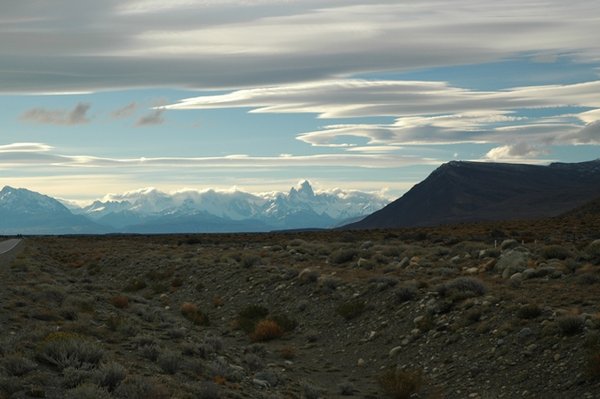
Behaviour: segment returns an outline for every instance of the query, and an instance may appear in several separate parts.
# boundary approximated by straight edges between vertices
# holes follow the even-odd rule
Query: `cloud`
[[[597,120],[586,125],[579,131],[575,137],[577,141],[577,143],[582,144],[600,144],[600,120]]]
[[[251,112],[272,113],[316,113],[321,118],[348,118],[352,117],[429,115],[466,112],[510,110],[528,108],[573,106],[600,107],[600,98],[596,95],[600,90],[600,81],[589,82],[567,85],[553,85],[525,87],[494,91],[477,91],[452,86],[445,82],[428,81],[368,80],[345,79],[339,80],[323,81],[240,90],[225,94],[190,98],[165,107],[169,109],[205,109],[247,107],[254,108]]]
[[[132,102],[112,112],[111,115],[114,119],[120,119],[127,118],[131,116],[136,112],[137,108],[137,104],[134,102]]]
[[[578,60],[595,63],[600,62],[600,49],[594,34],[600,21],[600,5],[586,0],[560,1],[508,0],[499,5],[491,0],[473,1],[463,0],[443,4],[436,0],[410,1],[319,0],[293,1],[272,0],[206,1],[169,1],[107,0],[91,3],[78,0],[56,0],[50,4],[35,0],[3,3],[0,31],[0,86],[4,92],[64,92],[136,87],[232,88],[326,79],[366,72],[395,70],[404,71],[440,66],[472,64],[512,58],[525,54],[544,59],[566,54]]]
[[[29,110],[22,114],[21,120],[27,122],[42,124],[72,126],[90,123],[90,119],[87,117],[87,113],[91,106],[89,103],[79,103],[71,110],[50,110],[42,108],[34,108]]]
[[[541,148],[535,147],[523,142],[515,144],[502,146],[494,148],[487,152],[484,158],[485,159],[496,162],[513,162],[536,157],[547,152]]]
[[[0,153],[23,152],[47,152],[53,149],[53,147],[46,144],[40,143],[13,143],[6,145],[0,145]]]
[[[87,155],[62,155],[51,147],[44,144],[36,144],[18,143],[0,146],[0,168],[17,166],[45,170],[50,167],[89,169],[117,169],[121,172],[146,170],[150,171],[158,169],[163,171],[167,168],[171,168],[175,171],[179,171],[183,168],[216,168],[249,169],[272,168],[323,167],[321,166],[364,168],[394,168],[412,165],[439,165],[439,161],[429,158],[406,156],[391,154],[329,154],[307,155],[253,156],[243,154],[213,157],[153,157],[119,158],[102,157]]]
[[[527,139],[538,144],[600,144],[600,140],[588,131],[581,131],[583,124],[600,118],[597,109],[576,115],[567,114],[561,115],[560,109],[568,107],[600,108],[600,81],[585,82],[576,84],[521,87],[492,91],[480,91],[451,86],[445,82],[399,81],[375,81],[351,79],[325,81],[240,90],[224,94],[186,99],[165,107],[169,109],[204,109],[242,107],[251,107],[251,112],[274,113],[315,113],[321,118],[397,117],[393,123],[352,123],[327,125],[317,130],[300,134],[296,138],[314,147],[335,147],[367,152],[370,147],[415,145],[430,144],[493,143],[509,144]],[[554,110],[555,116],[527,117],[517,115],[545,108]],[[367,145],[357,145],[356,139],[367,141]]]
[[[139,118],[137,122],[136,121],[136,126],[141,126],[160,125],[165,122],[163,115],[165,109],[154,109],[148,114]]]

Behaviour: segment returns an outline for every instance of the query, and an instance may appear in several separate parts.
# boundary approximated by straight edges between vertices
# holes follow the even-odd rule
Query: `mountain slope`
[[[82,216],[73,215],[64,205],[52,198],[32,191],[5,186],[0,192],[0,234],[65,234],[98,233],[107,232],[104,228]]]
[[[424,181],[416,185],[400,198],[359,222],[344,227],[355,229],[424,226],[476,221],[523,219],[556,216],[585,203],[600,195],[600,160],[571,164],[563,163],[555,163],[548,166],[454,161],[444,164],[431,173]]]

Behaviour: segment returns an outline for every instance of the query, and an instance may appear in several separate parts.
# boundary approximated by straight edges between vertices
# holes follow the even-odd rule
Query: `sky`
[[[306,178],[318,189],[344,188],[383,193],[390,198],[398,197],[444,162],[458,160],[529,163],[578,162],[600,158],[600,1],[474,0],[367,1],[351,0],[53,0],[22,0],[0,2],[0,186],[24,187],[65,199],[85,201],[151,186],[164,191],[235,187],[252,192],[283,190]]]

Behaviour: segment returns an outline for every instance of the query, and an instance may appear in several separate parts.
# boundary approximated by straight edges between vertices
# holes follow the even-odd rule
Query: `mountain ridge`
[[[442,165],[401,197],[360,221],[343,227],[349,229],[387,228],[429,226],[469,222],[501,220],[528,219],[557,216],[586,202],[600,195],[600,159],[578,163],[554,163],[547,166],[464,161],[452,161]]]
[[[251,232],[313,228],[331,228],[352,219],[361,218],[384,206],[389,201],[376,194],[337,189],[315,193],[309,181],[304,180],[287,192],[276,192],[264,194],[254,194],[238,190],[229,191],[205,190],[182,190],[169,194],[153,188],[140,189],[122,194],[109,195],[86,206],[77,208],[70,200],[66,205],[53,198],[25,189],[16,189],[6,185],[2,192],[21,194],[19,201],[9,201],[12,194],[0,198],[0,209],[4,209],[5,215],[0,220],[0,234],[51,234],[140,233]],[[26,214],[31,214],[29,218],[23,218]]]

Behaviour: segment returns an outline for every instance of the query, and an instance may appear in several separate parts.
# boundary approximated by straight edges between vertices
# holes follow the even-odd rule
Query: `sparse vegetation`
[[[393,231],[351,232],[343,241],[340,232],[322,232],[169,236],[76,237],[28,237],[27,250],[12,265],[0,268],[0,397],[224,398],[229,397],[394,397],[399,392],[415,390],[411,397],[461,396],[502,392],[505,397],[521,397],[526,389],[529,397],[587,397],[600,379],[600,350],[593,337],[600,331],[600,318],[595,290],[600,274],[590,243],[597,238],[597,229],[583,225],[569,229],[557,221],[542,227],[531,222],[493,223],[504,232],[504,238],[490,238],[490,225],[442,227]],[[510,263],[509,249],[501,251],[498,244],[503,239],[515,238],[522,262],[506,276],[496,265]],[[346,262],[333,263],[333,252],[349,249],[356,254]],[[553,245],[570,251],[565,259],[543,255]],[[243,259],[260,258],[256,267],[242,267]],[[391,358],[395,366],[382,372]]]
[[[456,300],[472,297],[484,295],[487,291],[484,283],[479,279],[471,277],[459,277],[438,286],[437,291],[443,297],[451,297]]]
[[[566,315],[558,318],[557,323],[560,331],[563,335],[568,336],[574,335],[582,332],[585,324],[584,320],[581,316],[575,315]]]
[[[57,332],[49,335],[42,341],[38,354],[39,360],[50,364],[62,370],[68,367],[79,368],[89,368],[97,366],[103,356],[103,351],[99,346],[87,339],[76,334]]]

